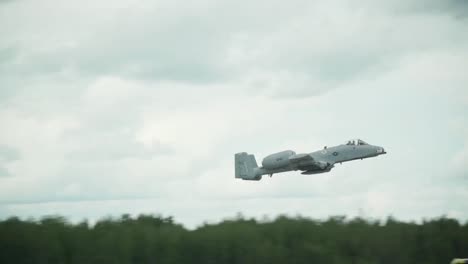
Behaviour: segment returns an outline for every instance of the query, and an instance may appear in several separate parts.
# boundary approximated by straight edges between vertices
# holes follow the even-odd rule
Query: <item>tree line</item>
[[[0,263],[170,263],[201,263],[205,264],[238,263],[274,264],[279,263],[317,263],[330,264],[334,263],[367,264],[375,263],[384,264],[434,264],[449,263],[454,257],[468,257],[468,223],[460,223],[456,220],[444,217],[425,221],[421,223],[404,222],[391,218],[381,221],[358,218],[350,219],[340,216],[321,221],[308,218],[280,216],[273,220],[261,221],[240,217],[215,224],[205,224],[193,230],[189,230],[178,224],[170,217],[147,215],[132,217],[126,214],[120,217],[101,219],[92,226],[86,221],[74,224],[59,216],[51,216],[36,220],[32,219],[24,220],[14,217],[0,221]]]

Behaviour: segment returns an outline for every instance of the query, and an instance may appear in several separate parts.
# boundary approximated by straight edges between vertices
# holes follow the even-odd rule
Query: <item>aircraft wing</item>
[[[290,157],[289,160],[292,165],[296,165],[301,169],[307,170],[314,169],[325,169],[329,164],[326,162],[316,160],[309,154],[297,154]]]
[[[309,154],[297,154],[290,157],[289,160],[292,165],[295,165],[301,170],[311,171],[322,170],[329,168],[330,164],[326,162],[322,161],[316,160]]]
[[[295,154],[297,155],[290,156],[289,159],[290,163],[294,164],[305,163],[313,162],[315,160],[308,154]]]

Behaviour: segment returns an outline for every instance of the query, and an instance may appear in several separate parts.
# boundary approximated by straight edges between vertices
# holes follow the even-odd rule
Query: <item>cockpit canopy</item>
[[[350,140],[345,144],[348,145],[367,145],[369,144],[364,141],[359,139],[352,139],[354,140]]]

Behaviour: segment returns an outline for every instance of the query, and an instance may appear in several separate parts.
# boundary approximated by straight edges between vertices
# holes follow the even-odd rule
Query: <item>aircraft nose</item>
[[[382,154],[386,154],[386,152],[384,148],[382,147],[377,147],[377,152],[379,155]]]

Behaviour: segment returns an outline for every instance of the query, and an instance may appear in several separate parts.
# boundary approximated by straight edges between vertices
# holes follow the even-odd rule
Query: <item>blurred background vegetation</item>
[[[51,216],[36,220],[23,220],[13,217],[0,222],[0,263],[185,263],[202,263],[206,264],[235,263],[357,263],[368,264],[372,263],[393,264],[417,263],[434,264],[448,263],[455,257],[468,257],[468,223],[460,223],[456,220],[443,217],[418,223],[401,222],[390,217],[385,221],[376,221],[359,218],[332,217],[321,221],[307,218],[279,216],[274,220],[259,221],[252,219],[246,219],[241,216],[215,224],[205,224],[194,230],[188,230],[168,217],[141,215],[135,218],[128,215],[124,215],[119,218],[105,218],[92,225],[85,221],[74,224],[59,216]]]

